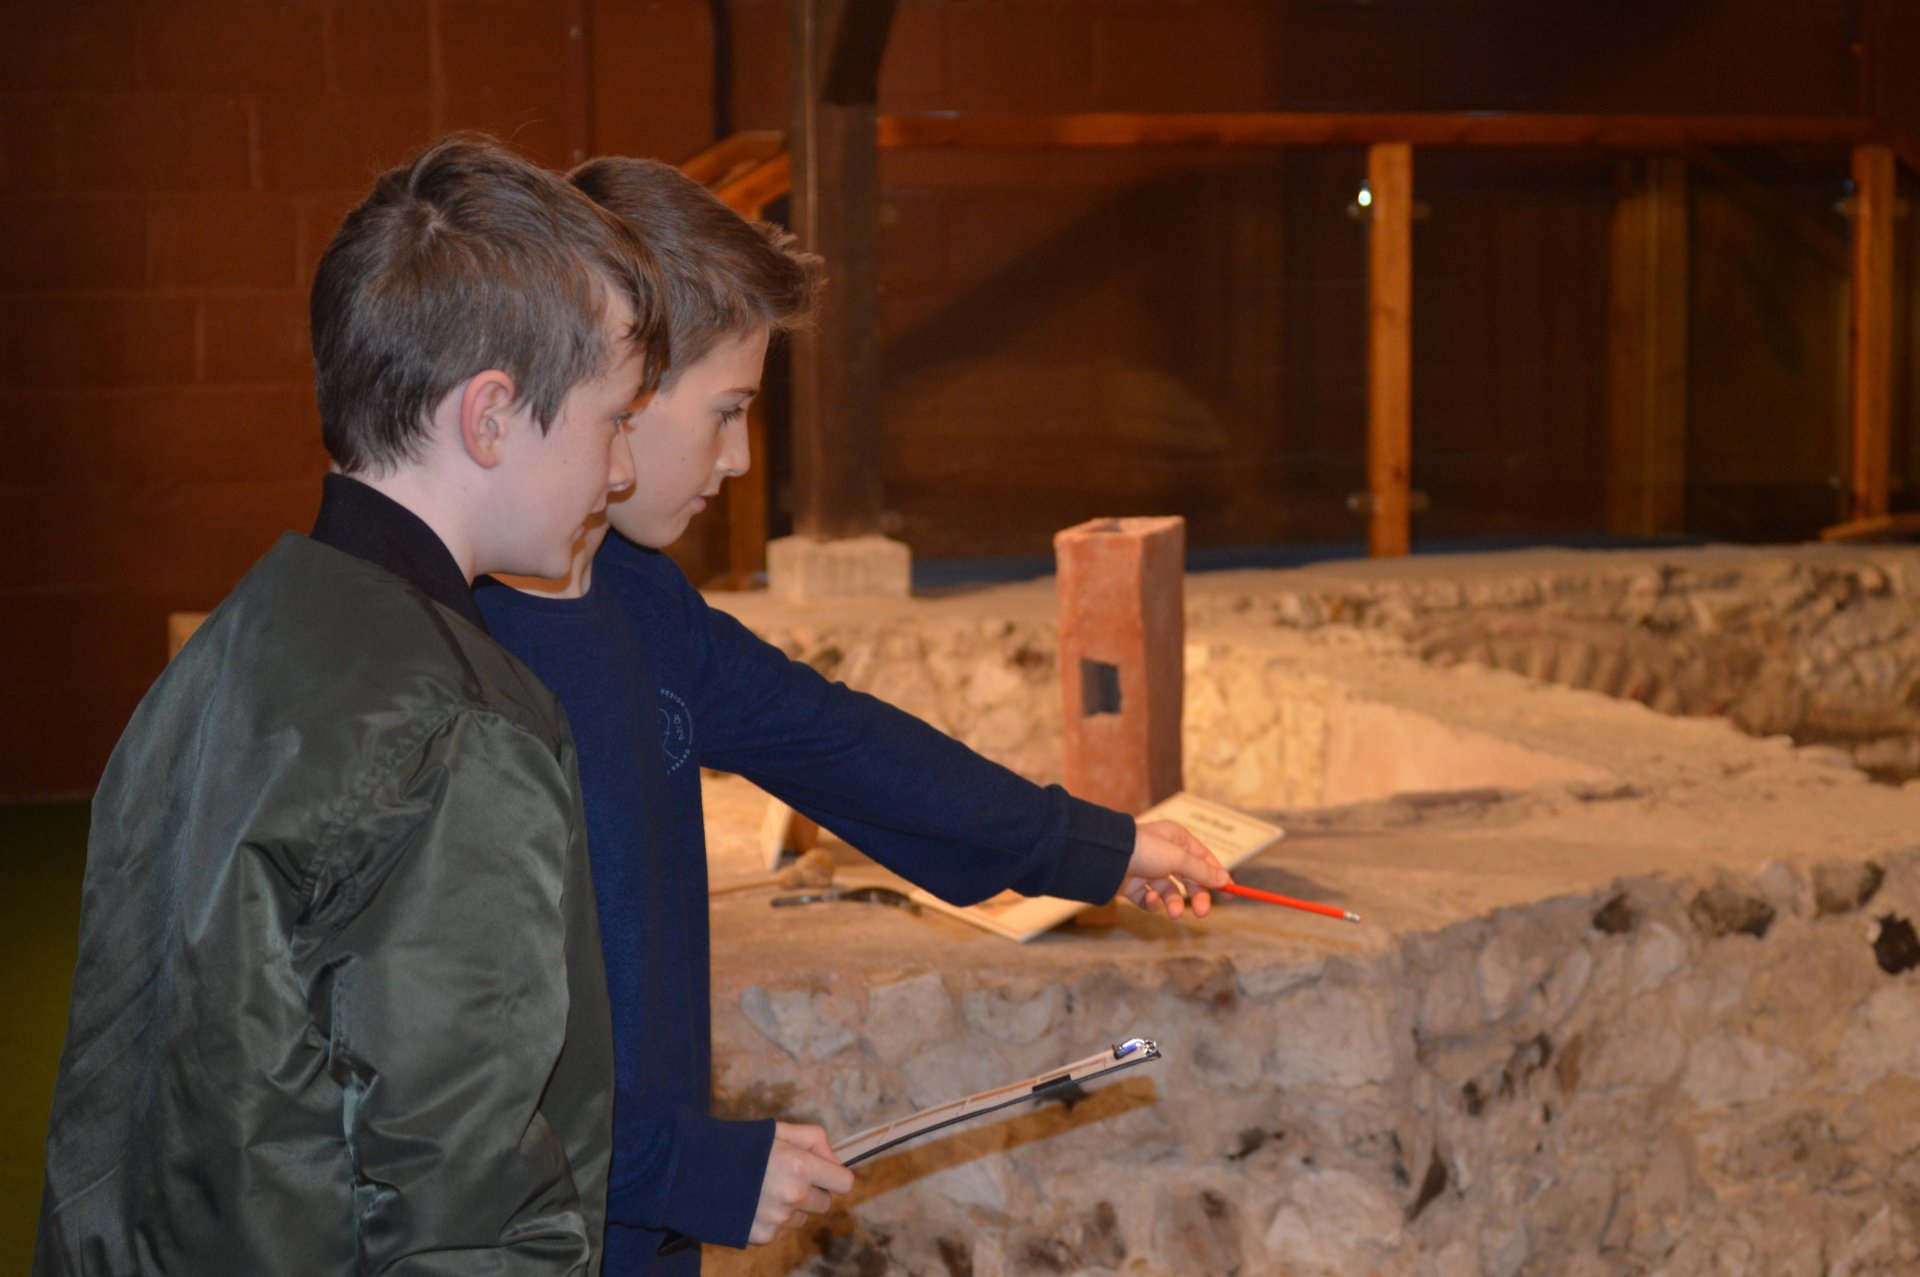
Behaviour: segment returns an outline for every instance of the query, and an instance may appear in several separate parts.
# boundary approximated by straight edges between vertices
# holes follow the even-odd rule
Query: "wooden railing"
[[[1710,147],[1816,145],[1850,148],[1856,201],[1847,263],[1851,279],[1848,521],[1826,533],[1835,539],[1881,534],[1902,524],[1888,518],[1892,432],[1895,208],[1897,163],[1920,169],[1920,140],[1861,116],[1643,115],[1488,113],[1285,113],[1147,114],[1098,113],[1042,116],[900,115],[877,117],[877,141],[882,149],[1366,146],[1371,200],[1369,215],[1368,492],[1358,504],[1369,513],[1369,549],[1377,555],[1404,554],[1410,545],[1412,433],[1410,356],[1414,148],[1430,146],[1584,148],[1685,157]],[[1659,281],[1685,277],[1671,262],[1676,234],[1684,266],[1685,172],[1669,159],[1654,169],[1615,222],[1616,283],[1613,328],[1638,323],[1639,336],[1617,341],[1612,361],[1614,466],[1606,505],[1619,532],[1673,532],[1685,476],[1684,394],[1667,393],[1676,357],[1684,386],[1684,330]],[[683,166],[744,215],[759,216],[793,181],[776,133],[731,138]],[[763,565],[766,493],[759,451],[752,482],[737,487],[728,505],[734,576]],[[844,458],[846,465],[878,465],[877,458]]]

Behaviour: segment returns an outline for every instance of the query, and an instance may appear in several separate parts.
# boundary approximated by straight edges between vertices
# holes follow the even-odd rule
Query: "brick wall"
[[[6,621],[0,699],[0,798],[88,792],[127,715],[163,662],[167,611],[210,607],[282,532],[310,524],[325,463],[312,398],[305,309],[311,270],[341,217],[377,174],[448,129],[485,128],[541,161],[563,166],[591,145],[589,83],[614,91],[627,64],[663,92],[664,109],[613,112],[621,145],[674,155],[706,142],[706,91],[668,73],[687,66],[706,83],[703,0],[645,4],[550,0],[37,0],[0,7],[7,35],[0,50],[0,537],[9,559],[0,595]],[[588,32],[604,25],[615,61],[590,67]],[[673,33],[668,43],[635,40],[635,24]]]

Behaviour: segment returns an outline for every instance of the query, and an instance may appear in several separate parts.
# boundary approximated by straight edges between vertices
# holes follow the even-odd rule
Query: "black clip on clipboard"
[[[937,1105],[896,1120],[863,1130],[833,1146],[845,1166],[851,1167],[860,1162],[923,1135],[1024,1102],[1045,1100],[1059,1093],[1113,1073],[1161,1058],[1161,1052],[1155,1040],[1133,1037],[1109,1049],[1057,1069],[964,1098]],[[694,1238],[671,1232],[661,1243],[658,1253],[664,1257],[696,1244]]]

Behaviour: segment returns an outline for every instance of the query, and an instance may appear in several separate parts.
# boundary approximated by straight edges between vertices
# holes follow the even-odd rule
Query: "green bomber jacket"
[[[468,620],[380,567],[305,537],[289,534],[243,579],[148,692],[113,754],[95,797],[71,1013],[49,1128],[35,1274],[588,1274],[599,1272],[613,1084],[611,1034],[573,747],[563,711],[529,671]]]

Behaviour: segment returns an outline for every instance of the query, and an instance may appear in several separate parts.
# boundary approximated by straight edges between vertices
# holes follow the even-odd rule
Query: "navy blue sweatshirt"
[[[670,559],[610,534],[595,561],[589,591],[578,599],[554,599],[484,582],[475,593],[492,635],[544,680],[568,711],[577,748],[615,1034],[617,1086],[605,1277],[698,1272],[698,1249],[656,1260],[665,1229],[736,1247],[746,1244],[773,1137],[773,1123],[710,1117],[711,1061],[707,874],[699,772],[702,766],[744,775],[892,870],[955,903],[974,903],[1006,889],[1099,902],[1111,898],[1122,880],[1135,837],[1132,818],[1027,781],[908,714],[824,678],[705,603]]]

